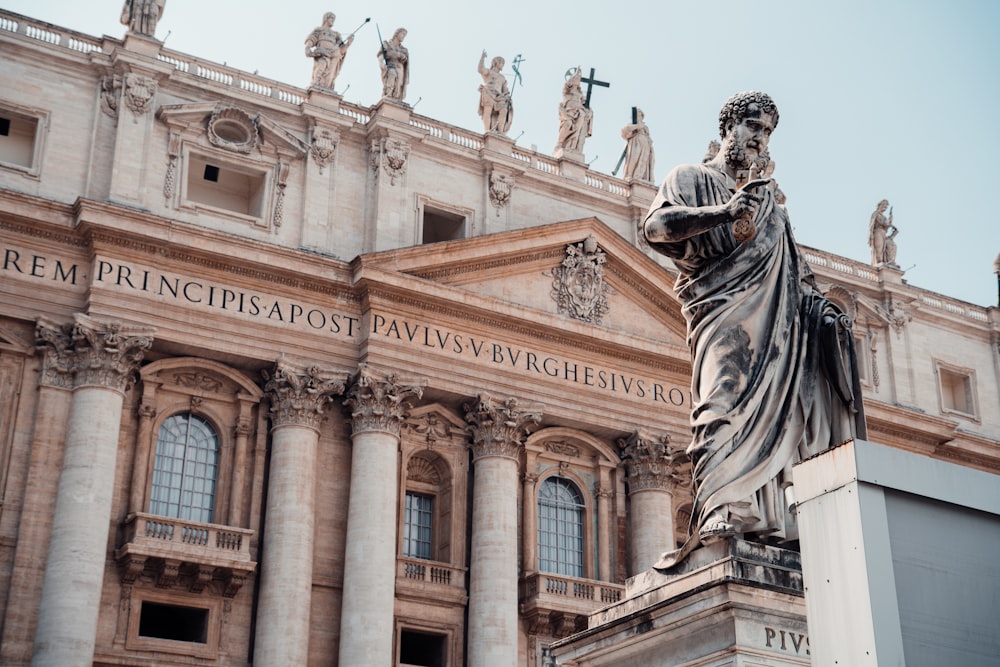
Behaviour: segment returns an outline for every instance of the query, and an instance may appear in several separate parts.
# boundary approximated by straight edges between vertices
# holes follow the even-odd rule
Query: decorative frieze
[[[517,398],[497,399],[485,393],[480,393],[475,404],[466,404],[466,419],[470,425],[469,430],[472,436],[472,445],[475,460],[491,456],[509,457],[517,460],[525,438],[533,426],[537,425],[541,419],[540,412],[519,409]]]
[[[552,298],[556,301],[559,312],[575,319],[594,324],[600,324],[601,320],[609,311],[608,297],[612,290],[605,280],[606,253],[599,248],[595,237],[591,234],[583,242],[566,246],[565,255],[560,266],[545,274],[552,277]]]
[[[682,486],[690,483],[690,460],[683,448],[671,444],[669,435],[664,434],[656,437],[642,431],[637,431],[630,436],[619,440],[622,457],[626,470],[630,493],[648,489],[670,490],[676,486]]]
[[[270,396],[271,403],[270,414],[273,427],[288,425],[297,425],[306,426],[318,430],[323,419],[326,405],[337,395],[343,394],[345,387],[344,374],[314,366],[306,368],[298,367],[284,361],[279,361],[272,373],[263,372],[267,381],[264,389]]]
[[[419,399],[422,395],[423,389],[420,383],[403,381],[395,373],[381,374],[363,364],[354,378],[344,402],[351,414],[353,434],[368,431],[384,431],[399,437],[401,429],[401,423],[410,407],[407,399],[412,397]]]
[[[60,325],[44,317],[38,319],[36,329],[36,347],[43,353],[42,384],[70,389],[82,386],[93,385],[115,389],[124,392],[131,386],[145,350],[151,346],[153,339],[153,329],[146,327],[131,327],[115,322],[102,322],[82,314],[77,314],[73,323]]]

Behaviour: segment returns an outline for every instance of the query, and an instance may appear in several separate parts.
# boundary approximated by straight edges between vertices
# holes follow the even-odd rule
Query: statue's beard
[[[755,159],[750,158],[747,153],[744,143],[738,143],[734,141],[726,145],[725,155],[725,159],[728,166],[737,171],[748,171],[754,162],[755,162],[762,173],[770,161],[769,153],[765,150],[760,153]]]

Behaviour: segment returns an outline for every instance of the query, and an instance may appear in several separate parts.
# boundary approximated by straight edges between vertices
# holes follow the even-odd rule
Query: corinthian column
[[[121,416],[125,393],[133,381],[144,352],[152,343],[152,329],[127,327],[114,323],[101,322],[78,313],[72,326],[62,327],[40,318],[36,332],[38,345],[44,354],[43,382],[61,379],[73,385],[65,439],[63,462],[58,484],[51,537],[45,569],[32,662],[33,667],[90,667],[93,659],[107,548]]]
[[[466,419],[471,425],[474,472],[468,629],[469,667],[515,667],[518,662],[517,492],[520,454],[529,428],[540,421],[540,413],[519,410],[515,399],[498,400],[481,393],[476,403],[466,407]]]
[[[407,399],[423,395],[420,384],[402,382],[395,374],[381,375],[362,365],[344,401],[352,416],[352,457],[343,587],[339,660],[340,665],[356,665],[387,666],[393,664],[393,627],[396,548],[398,455],[401,423],[408,408]]]
[[[683,450],[670,444],[668,434],[656,437],[642,431],[637,431],[628,437],[619,440],[627,476],[630,504],[631,552],[631,575],[635,575],[651,567],[664,552],[675,549],[675,534],[672,501],[672,491],[690,475],[683,472],[683,468],[689,459]]]
[[[271,455],[261,556],[259,600],[257,614],[254,664],[263,667],[281,667],[307,664],[313,565],[316,463],[319,429],[326,404],[344,391],[346,375],[313,367],[305,369],[280,361],[272,375],[268,375],[265,387],[271,401]]]

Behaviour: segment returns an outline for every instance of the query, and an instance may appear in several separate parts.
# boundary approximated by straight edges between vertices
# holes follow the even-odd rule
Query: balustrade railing
[[[245,529],[157,516],[143,513],[129,515],[124,525],[124,543],[135,548],[154,551],[181,559],[192,558],[199,560],[205,558],[215,558],[231,561],[251,561],[249,544],[254,531]]]
[[[539,608],[547,608],[553,606],[564,608],[568,605],[587,611],[594,610],[620,601],[624,592],[624,586],[611,583],[546,573],[533,573],[521,580],[519,595],[521,604]]]
[[[440,586],[460,588],[464,590],[465,584],[465,569],[453,567],[446,563],[421,559],[405,558],[397,558],[397,580],[417,582]]]

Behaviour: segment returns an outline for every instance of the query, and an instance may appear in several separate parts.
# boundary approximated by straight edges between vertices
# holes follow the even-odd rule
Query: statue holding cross
[[[580,83],[583,81],[581,68],[577,67],[569,71],[562,93],[563,97],[559,105],[559,131],[555,152],[576,152],[582,160],[584,140],[592,134],[593,111],[589,108],[590,96],[593,85],[609,86],[610,84],[595,80],[593,68],[590,77],[586,80],[588,87],[585,97]]]

